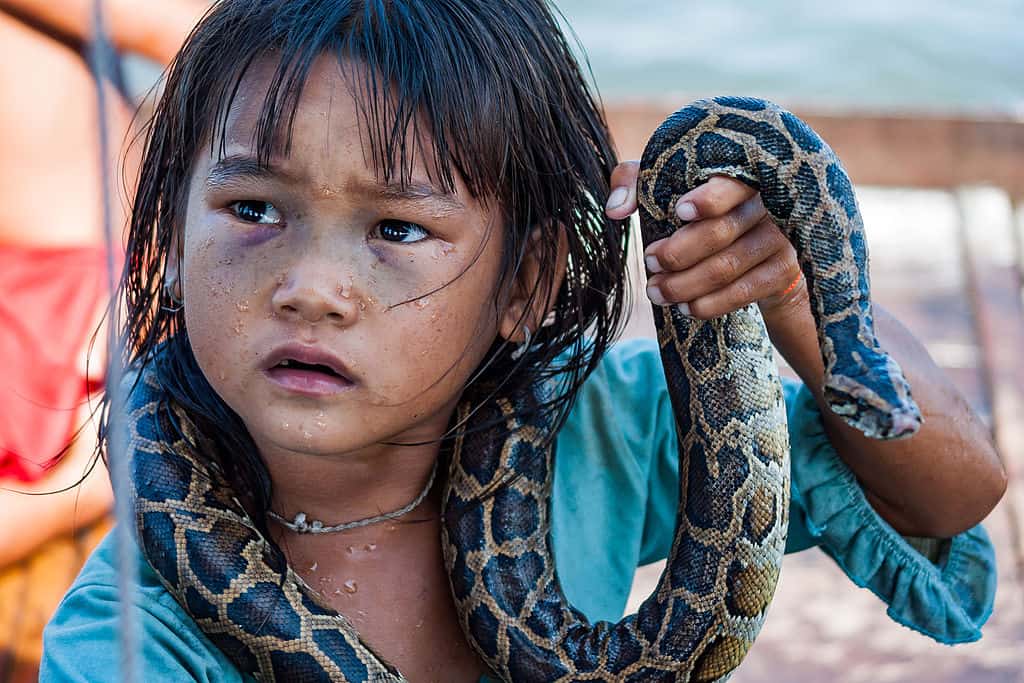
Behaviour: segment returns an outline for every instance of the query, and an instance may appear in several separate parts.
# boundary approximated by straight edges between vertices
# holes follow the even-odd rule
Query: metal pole
[[[140,680],[138,668],[138,627],[135,609],[135,590],[137,583],[137,554],[133,537],[134,513],[130,490],[130,468],[122,385],[124,357],[120,331],[120,303],[117,296],[118,273],[115,255],[120,248],[120,235],[114,223],[107,102],[105,84],[113,82],[113,50],[106,34],[103,15],[102,0],[92,0],[92,35],[90,59],[97,97],[102,213],[107,250],[108,286],[111,294],[108,312],[108,355],[106,389],[109,408],[107,448],[107,460],[115,501],[115,540],[118,575],[121,680],[130,683]]]

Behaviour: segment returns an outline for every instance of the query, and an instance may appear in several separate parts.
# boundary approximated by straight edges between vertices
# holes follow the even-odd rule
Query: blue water
[[[674,0],[670,2],[607,0],[555,0],[586,49],[600,93],[606,98],[700,96],[724,93],[774,98],[782,102],[846,108],[978,111],[1024,114],[1024,0],[856,0],[849,2],[798,0]]]

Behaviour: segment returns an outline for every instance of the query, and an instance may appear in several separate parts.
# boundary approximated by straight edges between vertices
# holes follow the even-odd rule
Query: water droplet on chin
[[[343,587],[346,592],[350,594],[356,593],[358,589],[357,583],[353,580],[349,579],[344,582]]]

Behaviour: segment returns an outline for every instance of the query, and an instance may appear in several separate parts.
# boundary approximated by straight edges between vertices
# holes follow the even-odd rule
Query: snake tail
[[[759,190],[766,209],[794,246],[807,284],[825,370],[824,392],[831,409],[851,425],[871,438],[888,439],[913,435],[923,420],[899,365],[881,347],[875,335],[869,295],[868,252],[862,220],[851,181],[833,151],[810,127],[791,113],[770,102],[752,98],[720,97],[693,103],[670,116],[654,134],[643,156],[638,201],[666,227],[662,238],[681,225],[672,211],[680,196],[718,173],[736,178]]]

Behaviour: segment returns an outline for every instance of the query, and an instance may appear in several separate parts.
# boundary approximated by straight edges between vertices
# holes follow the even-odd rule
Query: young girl
[[[441,557],[439,499],[455,406],[469,389],[503,383],[507,391],[557,375],[565,389],[548,408],[558,425],[551,536],[560,582],[569,599],[591,619],[619,619],[635,567],[667,556],[679,497],[675,428],[655,342],[611,343],[625,308],[627,234],[622,221],[635,210],[636,163],[617,165],[605,125],[550,11],[542,0],[464,1],[223,0],[212,9],[177,57],[151,128],[133,214],[126,277],[128,361],[186,416],[207,458],[290,565],[327,603],[346,616],[378,653],[415,681],[473,681],[488,673],[460,630]],[[879,310],[875,315],[882,342],[904,368],[926,420],[918,436],[883,444],[862,438],[820,408],[822,367],[796,259],[751,189],[719,177],[692,192],[677,210],[689,226],[648,249],[649,295],[655,304],[685,303],[694,317],[715,317],[758,301],[775,345],[807,383],[785,385],[794,462],[790,549],[821,545],[852,578],[886,600],[894,619],[946,643],[977,639],[995,588],[992,550],[979,522],[1000,497],[1005,479],[980,422],[910,334]],[[95,552],[47,629],[42,681],[118,681],[116,569],[110,542]],[[137,602],[144,674],[154,680],[238,681],[248,678],[202,631],[140,554]],[[316,523],[341,530],[300,534]]]

